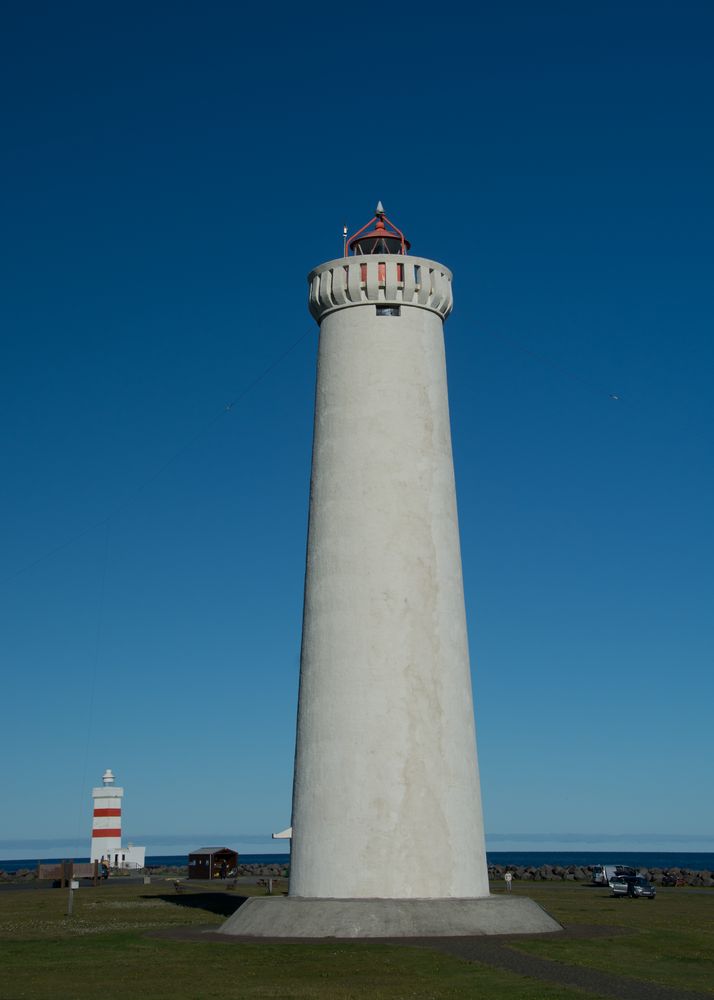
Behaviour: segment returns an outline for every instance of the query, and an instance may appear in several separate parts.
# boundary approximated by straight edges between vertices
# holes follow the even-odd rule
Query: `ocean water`
[[[639,868],[684,868],[695,871],[714,871],[714,852],[647,852],[625,851],[621,852],[535,851],[488,851],[487,856],[489,864],[538,867],[545,864],[565,866],[574,865],[583,866],[599,864],[621,864]],[[289,862],[289,855],[285,853],[266,854],[240,854],[240,864],[273,864],[284,865]],[[146,859],[147,866],[183,866],[187,864],[187,855],[149,855]],[[32,869],[38,865],[38,859],[13,859],[0,862],[0,869],[11,872],[24,868]],[[43,864],[64,860],[61,858],[42,858]],[[87,862],[89,857],[74,857],[76,862]]]
[[[570,865],[583,866],[602,864],[620,864],[638,868],[653,869],[685,868],[694,871],[714,871],[714,852],[667,852],[621,851],[586,852],[580,851],[488,851],[487,856],[489,864],[535,867],[547,864],[566,867]]]

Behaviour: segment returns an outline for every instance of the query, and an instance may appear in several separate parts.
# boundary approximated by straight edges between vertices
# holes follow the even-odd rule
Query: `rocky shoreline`
[[[568,881],[592,884],[592,866],[564,866],[544,864],[539,866],[489,865],[489,878],[494,881],[503,880],[505,873],[510,872],[514,881],[556,882]],[[714,871],[697,871],[684,868],[674,867],[668,869],[639,867],[638,871],[646,877],[655,885],[670,884],[710,887],[714,886]],[[238,864],[236,876],[283,877],[289,872],[287,864]],[[188,878],[188,866],[148,866],[144,873],[156,878]],[[25,869],[10,872],[0,869],[0,883],[10,883],[37,880],[37,869]],[[112,879],[120,879],[122,875],[113,875]]]
[[[188,866],[183,864],[178,866],[148,866],[140,871],[128,871],[112,874],[110,879],[115,880],[143,874],[158,878],[168,878],[179,879],[188,877]],[[286,876],[289,867],[284,864],[270,864],[266,865],[256,864],[239,865],[236,872],[236,876],[258,876],[277,877]],[[15,871],[6,871],[0,867],[0,883],[13,883],[33,881],[37,880],[37,868],[22,868]]]
[[[540,866],[489,865],[489,879],[494,880],[503,879],[507,871],[511,873],[513,880],[530,881],[571,881],[592,883],[593,866],[562,866],[545,864]],[[697,871],[676,867],[666,869],[638,867],[637,871],[646,877],[653,885],[671,884],[673,878],[678,885],[701,886],[714,886],[714,871]]]

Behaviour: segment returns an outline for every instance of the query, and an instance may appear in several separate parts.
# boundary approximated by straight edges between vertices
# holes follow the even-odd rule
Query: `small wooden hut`
[[[205,847],[190,853],[188,860],[188,877],[198,879],[224,878],[235,874],[239,856],[237,852],[226,847]]]

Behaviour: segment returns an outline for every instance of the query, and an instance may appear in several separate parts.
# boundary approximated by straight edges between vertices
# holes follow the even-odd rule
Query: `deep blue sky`
[[[0,392],[3,480],[0,526],[3,786],[0,852],[22,854],[25,840],[88,837],[92,786],[109,765],[126,788],[125,831],[135,837],[265,834],[289,823],[317,330],[307,312],[305,275],[315,264],[340,255],[343,220],[354,230],[368,220],[378,197],[421,255],[444,261],[455,273],[456,310],[446,326],[454,445],[487,832],[518,835],[645,833],[654,847],[672,832],[711,844],[712,568],[712,259],[714,148],[711,113],[713,13],[705,3],[506,3],[488,5],[252,6],[225,3],[25,4],[6,12],[2,42],[2,355]],[[224,409],[303,335],[301,343],[232,407]]]

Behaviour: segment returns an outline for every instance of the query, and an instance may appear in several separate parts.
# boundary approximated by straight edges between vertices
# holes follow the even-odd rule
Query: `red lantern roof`
[[[410,244],[403,234],[386,216],[380,200],[373,218],[346,241],[347,250],[355,255],[374,254],[407,254],[410,248]],[[375,224],[373,229],[366,231],[371,225]]]

